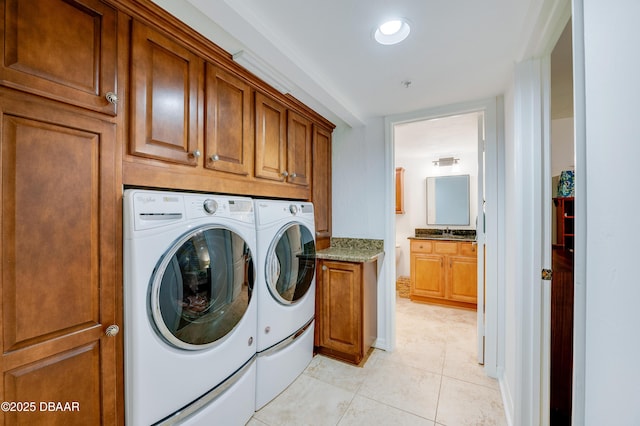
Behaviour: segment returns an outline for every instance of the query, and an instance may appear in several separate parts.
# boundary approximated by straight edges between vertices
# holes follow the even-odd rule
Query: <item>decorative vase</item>
[[[573,197],[575,193],[574,182],[574,178],[575,172],[571,170],[562,171],[559,178],[557,192],[557,197]]]

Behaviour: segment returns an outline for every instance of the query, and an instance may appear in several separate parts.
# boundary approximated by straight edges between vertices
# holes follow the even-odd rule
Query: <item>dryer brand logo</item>
[[[164,202],[178,202],[180,201],[178,197],[164,196],[163,199]]]

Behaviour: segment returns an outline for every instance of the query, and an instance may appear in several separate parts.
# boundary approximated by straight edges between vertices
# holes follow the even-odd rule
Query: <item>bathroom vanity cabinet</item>
[[[477,246],[472,242],[466,241],[444,240],[412,239],[410,245],[410,300],[449,305],[475,310],[477,301]]]

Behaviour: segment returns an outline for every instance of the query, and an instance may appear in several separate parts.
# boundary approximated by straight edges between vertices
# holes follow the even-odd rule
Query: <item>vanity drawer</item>
[[[477,245],[470,242],[461,242],[460,245],[460,254],[473,257],[477,256]]]
[[[428,253],[432,253],[433,251],[433,243],[432,241],[422,240],[412,240],[410,243],[410,248],[411,252]]]
[[[435,253],[442,254],[458,254],[458,242],[444,241],[438,241],[434,243]]]

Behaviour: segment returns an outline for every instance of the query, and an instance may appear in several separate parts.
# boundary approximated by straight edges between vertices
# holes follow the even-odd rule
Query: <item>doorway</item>
[[[503,210],[501,196],[503,184],[498,175],[499,171],[498,162],[502,161],[504,148],[502,131],[497,131],[503,127],[503,115],[502,97],[442,107],[385,118],[386,140],[386,168],[389,177],[395,175],[396,162],[395,157],[396,125],[470,114],[482,114],[484,118],[485,153],[484,162],[487,172],[483,187],[486,191],[487,215],[484,221],[486,232],[479,242],[492,248],[484,263],[487,271],[483,275],[486,279],[486,284],[484,308],[481,312],[485,326],[479,336],[484,336],[484,373],[491,377],[497,377],[497,355],[499,347],[498,336],[498,300],[503,284],[499,282],[498,273],[501,245],[497,242],[501,239],[503,224],[499,221]],[[385,246],[396,248],[396,212],[394,207],[395,191],[395,179],[391,178],[387,181],[386,198],[391,206],[386,217]],[[386,304],[383,309],[387,312],[386,332],[389,337],[389,349],[395,348],[395,311],[396,295],[395,285],[387,286]],[[386,280],[390,283],[396,283],[396,270],[394,261],[386,271]],[[476,201],[469,227],[475,227],[475,218],[478,214]],[[477,152],[473,155],[475,163],[479,163]],[[426,206],[422,208],[426,218]],[[408,249],[404,249],[405,256],[409,253]]]
[[[475,310],[477,321],[477,361],[484,364],[484,275],[483,250],[477,250],[477,236],[483,237],[482,218],[483,198],[484,166],[483,138],[484,120],[483,112],[476,112],[397,124],[394,127],[394,137],[396,176],[396,219],[395,223],[396,245],[396,286],[398,298],[407,298],[418,303],[425,302]],[[420,241],[412,239],[417,235],[431,232],[440,234],[444,232],[455,233],[456,237],[465,237],[468,241],[447,240],[444,244],[437,243],[434,253],[413,255],[411,247]],[[440,246],[450,255],[445,258],[435,253]],[[411,279],[421,284],[411,288]],[[435,190],[437,183],[442,187],[439,193]],[[451,182],[459,182],[458,186],[451,186]],[[457,252],[450,256],[452,247]],[[433,240],[427,243],[431,247]]]
[[[575,231],[575,210],[574,191],[575,151],[573,96],[572,23],[570,19],[551,53],[550,60],[550,113],[551,117],[550,154],[551,190],[553,198],[551,219],[552,269],[550,320],[549,422],[551,426],[571,425],[573,370],[574,263]]]

